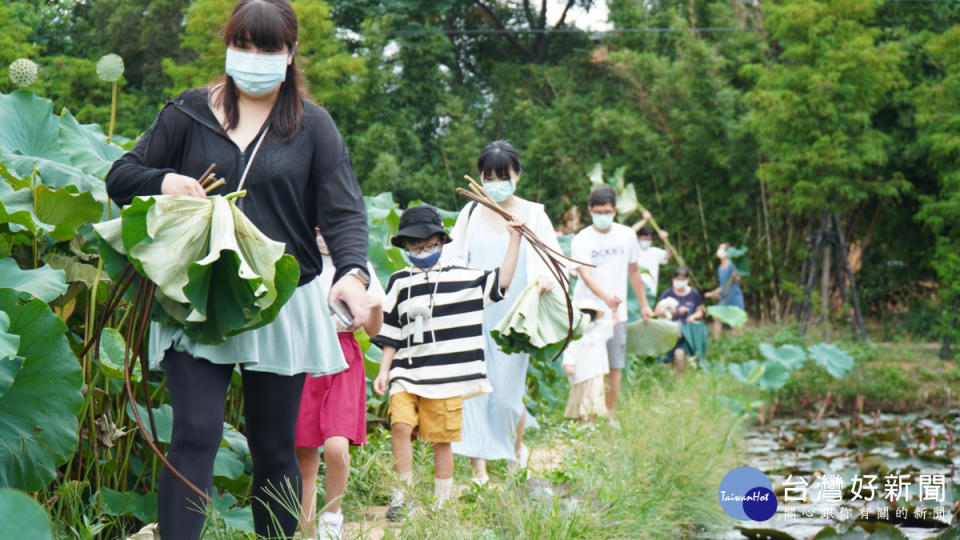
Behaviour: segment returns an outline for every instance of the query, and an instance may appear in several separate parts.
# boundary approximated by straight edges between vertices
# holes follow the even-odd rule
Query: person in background
[[[465,401],[463,413],[464,419],[462,440],[453,444],[453,452],[471,458],[475,483],[484,484],[488,481],[487,460],[506,459],[510,470],[526,468],[530,450],[523,444],[524,431],[537,425],[523,404],[529,355],[525,353],[508,354],[501,351],[489,332],[506,314],[527,285],[540,281],[540,294],[565,294],[555,283],[546,266],[530,245],[525,243],[521,248],[513,284],[504,301],[488,306],[483,313],[484,356],[493,392]],[[560,247],[552,225],[543,205],[520,198],[515,193],[522,169],[517,150],[507,141],[494,141],[483,149],[477,161],[477,168],[485,191],[509,213],[523,217],[529,228],[545,243],[558,251]],[[502,259],[511,239],[504,218],[485,207],[471,201],[460,213],[452,230],[453,242],[444,248],[444,263],[482,270],[493,270]]]
[[[613,335],[607,343],[609,367],[606,401],[609,419],[615,420],[615,412],[620,393],[621,373],[626,361],[626,326],[627,316],[626,299],[628,281],[640,302],[643,319],[654,316],[645,293],[639,265],[639,245],[631,228],[614,222],[616,211],[616,193],[608,186],[600,186],[589,194],[588,208],[594,224],[578,232],[571,244],[572,258],[579,261],[591,263],[593,267],[581,265],[574,268],[580,278],[575,285],[573,295],[575,302],[591,299],[608,307],[603,319],[618,320]]]
[[[301,532],[305,540],[342,540],[344,515],[340,509],[350,470],[349,445],[364,445],[366,441],[366,378],[363,354],[357,341],[344,322],[335,317],[334,321],[340,345],[348,366],[347,370],[334,374],[316,377],[308,376],[304,383],[297,423],[296,452],[303,479],[303,491],[301,499]],[[370,336],[376,336],[380,331],[383,319],[382,308],[384,292],[372,265],[368,262],[368,271],[371,278],[368,290],[370,313],[363,330]],[[323,259],[323,270],[318,278],[326,291],[331,287],[335,267],[322,235],[317,232],[317,243]],[[317,528],[317,479],[320,463],[319,450],[322,446],[325,466],[325,501]]]
[[[719,287],[704,294],[705,298],[718,299],[718,305],[725,306],[736,306],[745,311],[745,306],[743,294],[740,284],[740,277],[726,251],[730,244],[721,242],[716,252],[716,257],[721,261],[718,270]],[[722,331],[723,324],[718,320],[714,318],[713,325],[714,338],[719,337]],[[742,328],[736,328],[733,335],[740,335]]]
[[[672,320],[679,322],[681,326],[692,323],[703,318],[704,312],[704,304],[699,292],[689,285],[689,273],[686,268],[680,267],[673,272],[672,287],[664,291],[661,295],[658,304],[669,298],[676,300],[677,306],[673,314]],[[673,362],[675,371],[681,373],[685,370],[687,354],[693,354],[682,335],[675,347],[668,355]],[[658,312],[657,316],[664,316],[667,314]]]
[[[206,193],[198,180],[212,162],[227,184],[210,193],[220,196],[242,188],[247,193],[236,204],[257,228],[274,241],[282,242],[301,268],[298,287],[272,323],[232,336],[218,346],[199,343],[186,336],[181,327],[151,322],[148,351],[151,369],[163,368],[174,416],[167,460],[200,490],[212,494],[214,463],[222,438],[226,395],[237,364],[241,370],[245,430],[253,464],[251,503],[255,531],[259,536],[290,538],[295,534],[300,517],[284,501],[301,499],[301,475],[295,452],[296,422],[305,375],[334,373],[347,368],[327,307],[327,299],[346,302],[357,329],[366,323],[370,310],[366,304],[368,231],[365,206],[344,140],[327,111],[306,99],[296,63],[299,21],[289,0],[242,0],[237,2],[224,28],[225,76],[209,86],[187,90],[161,110],[156,120],[131,149],[114,163],[106,178],[107,193],[119,206],[128,205],[136,196],[173,195],[206,198]],[[191,490],[166,467],[160,474],[158,493],[159,532],[165,539],[192,540],[201,537],[205,520],[205,499]],[[336,267],[329,293],[318,284],[322,263],[314,232],[318,225],[324,234]]]
[[[668,263],[671,255],[670,250],[653,246],[654,229],[647,224],[651,217],[650,211],[643,210],[642,219],[632,226],[637,235],[637,239],[640,246],[640,253],[638,263],[641,269],[646,270],[642,277],[646,290],[649,305],[655,304],[658,297],[658,287],[659,267]],[[666,230],[660,230],[658,236],[665,243],[669,235]]]
[[[463,400],[492,391],[486,372],[482,327],[484,307],[502,300],[512,281],[517,265],[523,222],[515,219],[507,222],[510,239],[500,267],[490,270],[477,270],[440,264],[442,249],[451,239],[444,229],[439,212],[433,207],[421,205],[408,208],[401,216],[398,233],[391,240],[392,244],[405,250],[411,265],[392,274],[387,284],[382,331],[370,341],[383,349],[383,357],[372,389],[378,394],[390,393],[388,410],[391,426],[391,443],[395,470],[401,483],[394,491],[386,517],[394,522],[403,519],[408,509],[406,493],[412,481],[412,438],[415,428],[421,439],[432,443],[434,451],[434,494],[437,506],[441,506],[451,495],[454,460],[451,443],[461,439]]]

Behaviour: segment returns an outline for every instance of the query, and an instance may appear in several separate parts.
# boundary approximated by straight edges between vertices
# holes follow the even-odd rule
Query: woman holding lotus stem
[[[298,521],[297,511],[283,502],[300,500],[300,473],[295,453],[295,426],[305,374],[330,374],[347,368],[318,277],[322,264],[313,229],[322,229],[337,270],[328,298],[345,302],[353,315],[353,330],[364,325],[369,315],[365,291],[369,278],[366,268],[367,231],[365,207],[344,143],[328,112],[306,99],[295,62],[298,20],[289,0],[240,0],[223,29],[226,52],[225,77],[207,87],[191,89],[168,103],[134,148],[115,163],[107,177],[108,195],[120,205],[129,204],[135,196],[166,195],[206,197],[205,187],[213,194],[226,194],[242,188],[247,192],[238,202],[247,217],[270,238],[283,243],[300,265],[300,280],[296,291],[271,324],[230,337],[220,346],[191,341],[179,327],[151,323],[148,352],[151,367],[164,369],[174,413],[173,430],[167,458],[188,480],[210,495],[212,488],[213,464],[222,436],[225,396],[236,364],[242,372],[246,432],[253,463],[252,505],[256,533],[270,537],[293,537]],[[159,481],[159,529],[164,538],[198,539],[203,529],[205,500],[165,469]],[[212,162],[224,183],[218,186],[208,178]]]
[[[464,402],[462,441],[453,443],[454,452],[471,458],[477,484],[487,483],[486,459],[508,459],[512,468],[526,467],[529,451],[522,441],[525,428],[536,427],[536,422],[523,405],[529,354],[508,354],[501,351],[489,332],[504,316],[526,286],[538,281],[541,294],[553,293],[566,294],[557,285],[546,265],[529,242],[525,242],[519,256],[516,275],[505,300],[484,310],[483,319],[485,361],[493,392]],[[494,141],[483,149],[476,163],[483,189],[506,211],[523,219],[538,238],[559,253],[560,248],[552,225],[542,205],[517,197],[514,192],[522,170],[517,150],[508,141]],[[454,241],[443,252],[445,263],[480,269],[491,269],[499,264],[507,248],[509,238],[505,219],[487,207],[471,202],[460,212],[451,235]]]

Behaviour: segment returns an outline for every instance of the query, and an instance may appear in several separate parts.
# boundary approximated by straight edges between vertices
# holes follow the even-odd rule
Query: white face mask
[[[640,240],[639,243],[641,249],[645,250],[651,247],[653,241],[649,240]]]
[[[688,281],[686,280],[675,279],[674,281],[673,279],[673,288],[677,290],[682,290],[686,289],[688,285]]]

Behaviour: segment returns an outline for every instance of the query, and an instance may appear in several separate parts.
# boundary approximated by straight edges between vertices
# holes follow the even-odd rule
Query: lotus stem
[[[224,196],[225,199],[229,200],[245,196],[248,192],[245,190],[242,190],[238,191],[232,192]]]
[[[208,180],[208,178],[216,167],[216,163],[212,163],[199,178],[199,182],[203,187]]]
[[[222,177],[216,181],[210,184],[204,188],[205,192],[209,193],[225,184],[226,182]]]
[[[117,100],[118,86],[118,82],[114,80],[112,87],[112,92],[111,111],[109,124],[108,131],[108,135],[106,141],[108,144],[111,142],[113,133],[114,132],[116,113]]]

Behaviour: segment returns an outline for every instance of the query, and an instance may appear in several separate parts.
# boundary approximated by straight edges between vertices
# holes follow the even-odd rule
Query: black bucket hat
[[[398,233],[390,239],[392,245],[399,248],[404,248],[404,239],[426,239],[439,232],[443,245],[452,242],[452,238],[447,233],[443,225],[441,217],[437,209],[428,205],[418,205],[407,208],[401,215]]]

